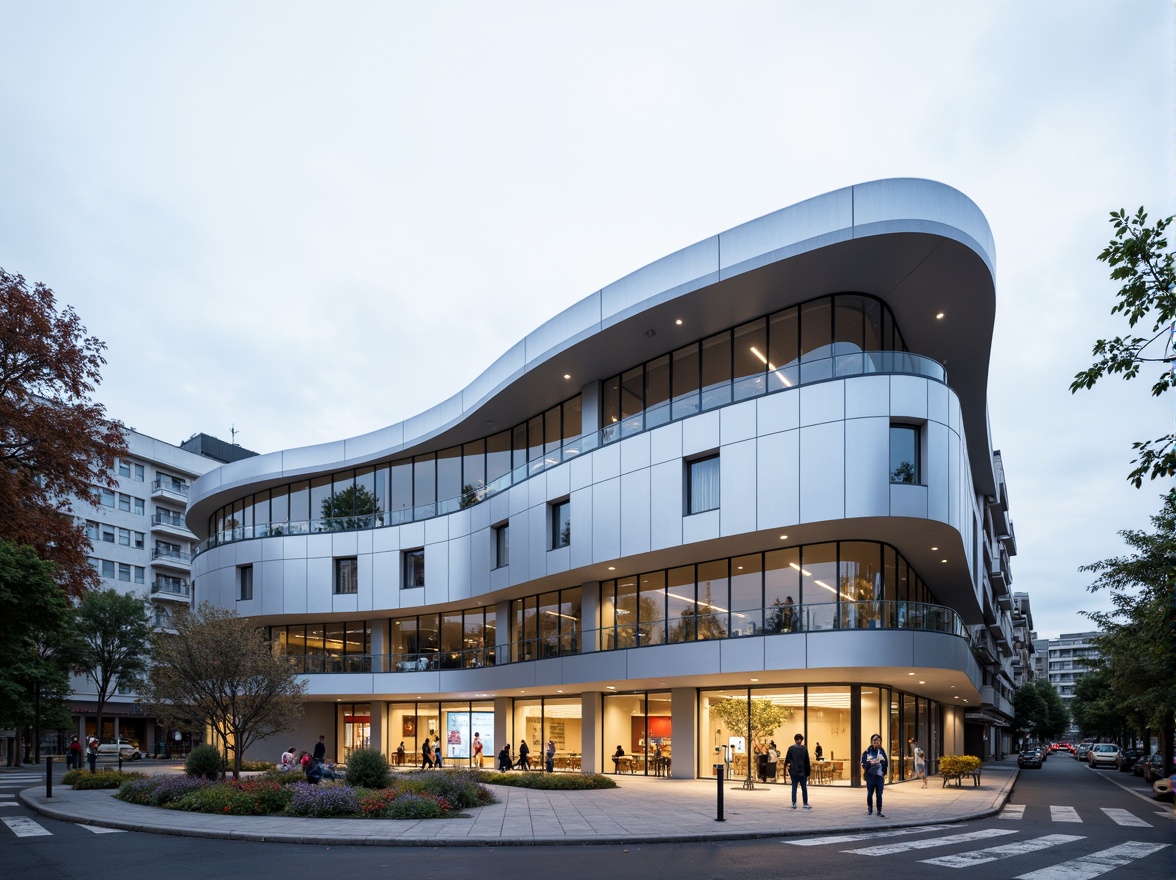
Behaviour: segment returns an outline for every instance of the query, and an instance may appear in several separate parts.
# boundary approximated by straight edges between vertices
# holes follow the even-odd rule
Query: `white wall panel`
[[[799,387],[800,405],[800,423],[802,427],[832,422],[841,422],[845,417],[845,403],[844,382],[832,381]]]
[[[888,516],[890,507],[889,488],[889,419],[885,417],[849,419],[845,424],[846,517]]]
[[[306,560],[297,558],[286,558],[283,562],[283,579],[285,599],[285,605],[284,612],[288,614],[307,613],[307,581]]]
[[[714,510],[682,517],[682,544],[690,544],[713,540],[721,536],[720,528],[721,524],[720,511]]]
[[[333,553],[333,533],[317,533],[309,535],[305,538],[306,544],[306,553],[309,558],[322,557],[331,557]]]
[[[423,521],[424,529],[424,545],[437,544],[447,541],[450,537],[449,524],[450,517],[446,516],[441,516]]]
[[[845,381],[845,418],[850,419],[866,417],[888,416],[890,412],[890,376],[866,376],[851,378]]]
[[[843,518],[845,514],[845,500],[844,425],[840,421],[800,428],[800,461],[804,463],[800,470],[800,522],[816,522]]]
[[[792,430],[761,437],[757,442],[757,527],[762,529],[788,526],[800,522],[800,430]]]
[[[451,602],[470,598],[473,593],[472,586],[473,577],[471,567],[472,538],[469,534],[448,541],[448,591]]]
[[[313,557],[307,560],[306,567],[307,589],[307,613],[327,613],[332,610],[333,576],[333,558],[329,557]]]
[[[753,439],[756,435],[757,415],[757,400],[749,400],[719,409],[720,423],[720,445],[726,445],[745,440]]]
[[[917,377],[893,375],[890,382],[890,392],[891,396],[890,409],[892,416],[899,418],[916,419],[927,419],[927,392],[926,388],[928,380]]]
[[[683,483],[682,464],[678,461],[670,461],[650,467],[651,539],[651,548],[655,550],[680,545],[682,541]]]
[[[572,459],[570,463],[571,472],[570,477],[570,489],[573,490],[586,488],[592,484],[592,474],[593,470],[592,453],[587,454],[581,454]]]
[[[922,519],[927,519],[928,501],[928,491],[926,486],[903,484],[890,484],[890,516],[895,517],[908,517]]]
[[[947,386],[938,382],[927,381],[928,420],[936,421],[946,425],[950,423],[951,403],[955,396]]]
[[[495,567],[496,557],[495,534],[490,528],[484,528],[476,531],[469,536],[469,561],[471,584],[471,595],[481,595],[486,592],[485,583],[490,571]]]
[[[395,609],[399,607],[400,576],[399,551],[384,551],[373,554],[370,561],[373,583],[373,602],[375,608]]]
[[[620,482],[620,553],[616,556],[625,557],[648,552],[651,548],[651,476],[648,468],[622,475]],[[603,561],[604,557],[597,556],[597,561]]]
[[[928,488],[928,517],[943,522],[951,522],[949,509],[951,472],[949,459],[955,454],[950,441],[952,434],[943,424],[936,422],[928,422],[926,427],[928,453],[924,476],[924,481]]]
[[[719,411],[712,411],[695,416],[682,422],[683,456],[688,457],[718,449],[720,442],[720,422]]]
[[[724,673],[761,671],[766,669],[765,660],[765,646],[768,640],[763,638],[732,638],[720,641],[720,671]]]
[[[803,669],[810,665],[808,653],[808,636],[799,634],[788,634],[763,639],[765,656],[766,668],[771,669]]]
[[[657,428],[650,432],[650,464],[657,464],[682,458],[682,422],[674,422]]]
[[[431,605],[438,604],[450,601],[449,566],[449,556],[446,543],[425,544],[425,576],[424,599],[425,603]]]
[[[757,431],[761,437],[777,432],[793,430],[800,426],[800,402],[799,389],[789,391],[779,392],[756,399],[757,411]]]
[[[562,464],[548,470],[539,478],[532,480],[541,484],[546,480],[545,499],[551,499],[569,496],[571,492],[571,484],[570,480],[571,472],[570,464]]]
[[[724,536],[756,531],[757,513],[756,505],[758,483],[757,448],[754,438],[744,441],[723,445],[720,456],[720,531]]]
[[[604,504],[603,518],[597,510],[598,498],[595,487],[579,490],[571,495],[572,531],[572,538],[568,562],[570,569],[591,565],[595,560],[598,530],[604,520],[618,520],[618,503],[602,498],[598,499]],[[614,484],[620,481],[609,481]]]
[[[590,504],[590,532],[581,539],[590,549],[591,554],[589,562],[614,559],[621,555],[621,527],[623,517],[621,503],[621,482],[620,477],[596,484],[591,490],[585,490],[585,500]],[[577,516],[577,509],[573,504],[573,517]],[[573,533],[575,536],[575,526],[573,522]],[[576,535],[574,542],[580,537]],[[586,526],[589,520],[585,519]]]
[[[622,474],[630,473],[636,470],[649,468],[650,462],[650,433],[646,432],[623,440],[619,443],[621,455],[620,470]]]
[[[258,563],[254,569],[254,595],[261,598],[260,613],[268,615],[287,613],[288,609],[285,595],[284,562],[280,560]]]
[[[593,466],[593,481],[597,483],[620,476],[620,443],[614,443],[599,448],[591,454]]]

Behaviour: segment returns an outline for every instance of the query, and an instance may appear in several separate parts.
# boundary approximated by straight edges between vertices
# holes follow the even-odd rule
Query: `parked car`
[[[1117,761],[1117,767],[1120,772],[1131,772],[1140,759],[1143,756],[1141,751],[1134,749],[1125,749],[1120,752]]]
[[[1041,769],[1043,765],[1042,755],[1039,749],[1031,748],[1020,752],[1018,756],[1018,768],[1034,768]]]
[[[1090,748],[1090,745],[1086,743],[1081,743],[1076,748],[1074,755],[1075,759],[1080,761],[1085,760]]]
[[[1154,752],[1141,762],[1142,765],[1141,774],[1145,781],[1152,785],[1159,780],[1168,776],[1175,768],[1168,768],[1168,772],[1165,772],[1163,764],[1163,755],[1159,752]]]
[[[1088,762],[1092,768],[1111,766],[1116,766],[1120,750],[1118,746],[1112,743],[1098,743],[1092,746],[1088,754]]]
[[[98,759],[116,759],[120,757],[124,760],[136,761],[144,756],[134,743],[127,741],[120,740],[116,742],[100,744],[98,748]]]

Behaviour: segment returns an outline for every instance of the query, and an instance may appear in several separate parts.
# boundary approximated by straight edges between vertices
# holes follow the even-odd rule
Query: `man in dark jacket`
[[[802,734],[798,733],[794,737],[794,745],[788,748],[785,758],[785,769],[790,773],[792,781],[792,809],[797,809],[797,785],[801,786],[803,805],[803,809],[812,809],[808,802],[807,785],[807,779],[811,773],[811,764],[809,754]]]

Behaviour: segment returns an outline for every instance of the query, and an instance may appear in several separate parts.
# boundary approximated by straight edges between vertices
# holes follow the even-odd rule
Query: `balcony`
[[[182,515],[171,511],[159,511],[151,517],[151,532],[190,539],[194,536],[188,529]]]
[[[188,580],[180,578],[158,577],[151,584],[150,593],[152,598],[164,599],[189,603],[191,598],[191,586]]]
[[[187,505],[189,494],[189,485],[185,482],[173,478],[161,477],[152,482],[151,493],[152,500],[168,500]]]
[[[191,554],[162,547],[155,547],[152,551],[152,561],[153,565],[172,568],[184,571],[190,571],[191,565]]]

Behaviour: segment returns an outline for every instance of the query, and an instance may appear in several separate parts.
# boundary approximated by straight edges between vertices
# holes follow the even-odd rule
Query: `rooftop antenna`
[[[236,442],[235,437],[238,432],[235,427],[235,422],[231,426],[230,430],[232,441],[231,445],[236,446]]]

